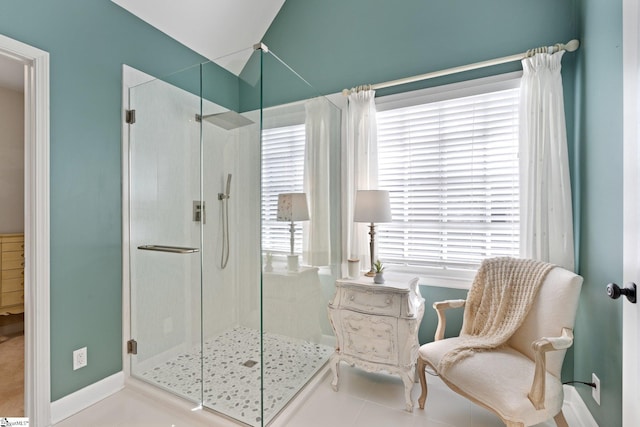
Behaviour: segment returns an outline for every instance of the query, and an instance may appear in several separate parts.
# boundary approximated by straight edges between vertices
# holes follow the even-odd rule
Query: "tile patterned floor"
[[[330,388],[331,374],[323,370],[301,394],[297,396],[285,410],[273,420],[269,427],[505,427],[496,416],[451,391],[437,377],[428,377],[430,388],[425,410],[416,409],[411,414],[404,410],[403,384],[399,377],[379,373],[373,374],[342,364],[340,390],[336,393]],[[59,427],[206,427],[241,427],[241,425],[204,411],[191,412],[189,406],[170,403],[132,388],[126,388],[112,396],[54,426]],[[571,411],[564,410],[570,427],[581,427],[581,423],[571,417]],[[412,397],[416,400],[419,394],[419,385],[415,385]],[[553,422],[547,422],[534,427],[554,427]]]
[[[174,358],[142,373],[140,378],[194,401],[200,401],[201,388],[204,398],[204,406],[215,410],[252,426],[261,426],[260,388],[261,384],[260,347],[260,331],[242,327],[238,327],[206,341],[204,345],[202,370],[204,382],[200,381],[200,349],[196,348],[189,353],[181,354]],[[331,347],[307,342],[275,334],[266,333],[264,339],[264,416],[267,424],[326,362],[333,351]]]

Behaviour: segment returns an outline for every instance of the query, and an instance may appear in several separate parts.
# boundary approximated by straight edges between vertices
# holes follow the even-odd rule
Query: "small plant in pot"
[[[384,267],[380,260],[377,260],[374,264],[375,275],[374,278],[374,283],[379,284],[384,284],[385,280],[383,275]]]

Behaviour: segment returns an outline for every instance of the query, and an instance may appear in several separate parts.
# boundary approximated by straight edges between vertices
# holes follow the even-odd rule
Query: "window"
[[[407,94],[389,96],[390,100],[380,99],[378,105],[379,188],[389,190],[393,222],[379,226],[378,255],[386,263],[412,267],[430,267],[445,275],[445,270],[471,270],[476,268],[485,257],[519,255],[518,123],[519,91],[517,78],[497,83],[475,85],[461,89],[457,88],[436,92],[431,90],[425,95]]]
[[[262,225],[262,246],[264,251],[290,253],[290,222],[277,222],[277,211],[278,193],[303,192],[304,155],[305,139],[305,124],[296,125],[264,129],[262,133],[262,201],[261,205]],[[295,235],[295,253],[302,253],[302,227],[297,223]]]

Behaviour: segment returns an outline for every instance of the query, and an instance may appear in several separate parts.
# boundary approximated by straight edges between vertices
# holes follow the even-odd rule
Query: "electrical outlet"
[[[599,378],[594,374],[596,373],[592,373],[592,381],[595,385],[595,386],[592,390],[592,396],[598,405],[600,405],[600,390],[601,386]]]
[[[74,351],[73,354],[73,370],[76,370],[81,368],[87,366],[87,349],[88,348],[84,347],[82,348]]]

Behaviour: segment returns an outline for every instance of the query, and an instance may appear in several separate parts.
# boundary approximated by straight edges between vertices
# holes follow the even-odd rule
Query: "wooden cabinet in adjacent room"
[[[0,234],[0,315],[5,314],[15,314],[24,312],[24,235],[20,234]]]

